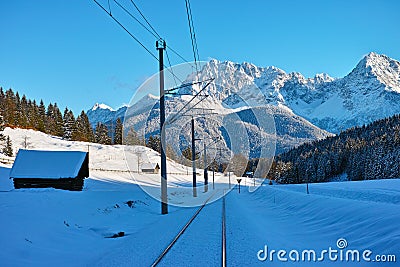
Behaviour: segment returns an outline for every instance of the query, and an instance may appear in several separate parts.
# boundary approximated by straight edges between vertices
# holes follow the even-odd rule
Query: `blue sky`
[[[44,99],[45,103],[56,102],[63,108],[67,106],[77,112],[89,109],[95,102],[103,102],[115,108],[129,101],[137,87],[148,77],[157,71],[158,63],[91,0],[14,0],[0,2],[0,85],[5,89],[11,88],[36,100]],[[283,1],[227,1],[192,0],[191,4],[197,39],[200,59],[207,60],[211,58],[241,62],[251,62],[259,66],[276,66],[288,72],[297,71],[309,78],[323,71],[334,77],[341,77],[347,74],[366,53],[373,51],[400,60],[399,0],[373,1],[367,0]],[[136,0],[135,2],[160,34],[166,39],[167,43],[189,60],[193,59],[184,0],[161,1],[149,0]],[[111,10],[116,17],[155,54],[155,39],[131,19],[121,13],[114,2],[110,0]],[[129,0],[117,0],[138,16]],[[172,64],[183,63],[180,59],[170,53]],[[107,5],[107,0],[98,0],[103,4]]]

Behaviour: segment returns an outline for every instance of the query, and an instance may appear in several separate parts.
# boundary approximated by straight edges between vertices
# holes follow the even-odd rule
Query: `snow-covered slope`
[[[67,141],[57,137],[33,130],[5,128],[4,134],[10,136],[13,146],[14,155],[20,149],[48,150],[53,151],[89,151],[89,171],[91,179],[113,182],[113,177],[112,173],[117,173],[116,178],[119,182],[123,181],[130,184],[134,183],[142,185],[149,193],[156,197],[158,193],[160,182],[159,174],[142,174],[140,166],[145,163],[157,163],[161,165],[159,153],[149,148],[141,146],[109,145],[75,141]],[[167,184],[173,186],[178,183],[184,183],[191,184],[192,178],[191,173],[192,169],[188,167],[167,159],[167,167],[169,175]],[[222,183],[228,182],[226,177],[221,174],[217,174],[214,181]],[[175,186],[181,195],[187,192],[183,189]],[[182,204],[182,200],[177,200],[172,195],[170,202],[178,201]],[[12,189],[12,183],[5,183],[5,187]],[[202,180],[202,174],[199,174],[199,184]],[[2,164],[1,166],[11,167],[11,165],[7,165]],[[5,158],[1,153],[0,158]],[[203,201],[200,197],[198,201]]]

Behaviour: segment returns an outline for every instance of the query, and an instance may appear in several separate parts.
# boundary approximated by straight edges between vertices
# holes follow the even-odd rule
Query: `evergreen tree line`
[[[321,140],[308,143],[302,145],[278,156],[275,160],[269,173],[269,177],[281,183],[327,182],[338,175],[347,174],[347,180],[365,180],[389,178],[400,178],[400,115],[396,115],[391,117],[376,121],[366,126],[358,127],[354,127],[343,132],[338,135]]]
[[[122,144],[122,123],[120,119],[117,119],[113,131],[113,138],[110,137],[110,130],[104,123],[98,123],[94,131],[85,112],[82,110],[80,114],[75,118],[73,112],[66,107],[63,114],[56,103],[51,103],[46,107],[41,99],[39,104],[34,100],[27,99],[24,94],[21,98],[18,92],[15,93],[11,88],[4,92],[3,88],[0,86],[0,115],[3,121],[2,125],[10,127],[15,127],[27,129],[32,129],[52,135],[61,137],[66,140],[93,142],[104,144]],[[0,136],[0,139],[5,137]]]

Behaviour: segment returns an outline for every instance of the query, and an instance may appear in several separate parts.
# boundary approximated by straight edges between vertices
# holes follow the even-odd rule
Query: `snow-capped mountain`
[[[236,114],[239,118],[241,113],[249,107],[260,107],[273,106],[264,111],[274,116],[277,132],[277,152],[279,153],[304,142],[322,138],[353,126],[362,125],[400,112],[400,62],[383,55],[368,53],[349,74],[342,78],[333,78],[324,73],[316,75],[312,78],[306,78],[298,72],[287,73],[277,67],[258,67],[249,63],[238,64],[228,61],[222,62],[212,60],[205,64],[197,76],[189,75],[185,82],[215,78],[214,82],[207,87],[205,91],[209,96],[204,102],[204,107],[216,109],[221,116],[206,128],[201,124],[195,128],[199,135],[210,137],[224,135],[220,130],[222,120],[230,114]],[[145,135],[158,134],[158,114],[157,97],[150,95],[144,97],[129,109],[130,124],[135,125],[136,129],[146,128]],[[124,107],[115,111],[110,108],[100,105],[96,105],[87,113],[93,126],[99,121],[108,122],[123,116],[128,108]],[[167,114],[171,114],[184,105],[188,101],[188,97],[172,98],[167,101]],[[200,90],[198,86],[182,88],[180,93],[187,93]],[[249,144],[255,149],[264,133],[262,133]],[[253,127],[255,123],[246,125],[250,135],[254,134]],[[182,146],[187,142],[180,139],[175,141]],[[182,129],[175,129],[175,138]]]
[[[226,107],[233,108],[265,103],[277,106],[283,106],[291,110],[296,114],[303,117],[319,127],[333,133],[355,126],[359,126],[400,112],[400,62],[383,55],[371,52],[363,58],[351,72],[343,78],[333,78],[324,73],[316,75],[312,78],[306,78],[298,72],[287,73],[277,67],[258,67],[249,63],[238,64],[228,61],[222,62],[212,60],[206,64],[198,75],[198,80],[203,80],[215,77],[214,83],[206,89],[206,93],[214,100],[221,101]],[[185,88],[181,93],[187,93],[192,88]],[[188,77],[189,82],[194,77]]]
[[[107,124],[105,125],[110,125],[115,122],[117,118],[121,118],[122,121],[127,108],[126,106],[123,106],[117,110],[115,110],[107,105],[106,104],[102,104],[96,103],[91,109],[87,111],[87,115],[92,126],[95,127],[99,121],[100,122]]]
[[[400,71],[400,62],[383,55],[379,55],[375,53],[370,53],[362,59],[352,71],[345,77],[321,84],[309,92],[310,99],[304,99],[287,98],[287,106],[291,108],[295,113],[306,118],[316,125],[331,132],[337,133],[342,130],[355,126],[360,126],[395,114],[400,113]],[[283,87],[282,91],[288,93],[293,89]]]
[[[283,107],[270,105],[251,108],[231,109],[220,107],[217,103],[212,106],[218,110],[218,114],[211,116],[206,119],[202,117],[195,119],[195,132],[196,138],[201,138],[207,140],[212,140],[221,136],[224,138],[218,144],[218,146],[228,148],[238,154],[240,148],[236,151],[232,143],[235,133],[242,131],[242,134],[237,136],[236,143],[246,144],[250,152],[250,157],[259,157],[266,148],[265,142],[271,142],[267,146],[270,150],[266,153],[274,153],[276,144],[276,153],[281,153],[302,143],[324,138],[331,134],[315,126],[303,118],[294,114],[291,110]],[[159,105],[158,98],[150,95],[144,97],[128,109],[124,124],[129,127],[133,126],[140,136],[144,136],[147,138],[152,135],[159,135]],[[178,122],[168,123],[166,136],[168,142],[178,153],[190,144],[191,137],[190,134],[190,118],[182,116]],[[166,114],[170,115],[167,119],[167,123],[173,114],[187,103],[185,99],[175,97],[166,99]],[[229,137],[227,132],[231,126],[235,128],[231,132]],[[201,150],[203,144],[196,143],[197,149]],[[269,121],[267,117],[271,118],[273,122]]]

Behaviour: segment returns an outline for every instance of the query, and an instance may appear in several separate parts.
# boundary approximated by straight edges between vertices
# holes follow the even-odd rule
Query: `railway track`
[[[212,197],[210,197],[203,205],[199,207],[191,218],[187,222],[156,259],[151,266],[158,266],[169,265],[173,263],[177,265],[190,263],[196,265],[200,263],[205,266],[211,263],[214,267],[217,261],[221,261],[221,266],[226,266],[226,251],[225,206],[225,198],[208,205],[207,204]]]

